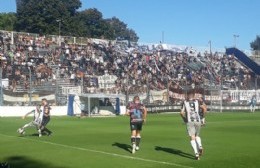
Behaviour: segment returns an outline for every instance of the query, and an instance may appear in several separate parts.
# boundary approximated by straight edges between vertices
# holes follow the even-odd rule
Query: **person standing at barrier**
[[[39,137],[40,137],[43,135],[41,134],[46,132],[49,137],[52,133],[46,126],[49,122],[50,120],[50,111],[51,109],[46,98],[43,98],[42,100],[42,104],[43,118],[40,128],[38,131],[39,133]]]
[[[112,106],[112,104],[108,98],[105,98],[104,106]]]
[[[188,95],[189,99],[184,101],[182,106],[180,114],[182,118],[186,124],[187,130],[190,137],[190,142],[192,147],[194,151],[196,161],[197,160],[199,160],[201,155],[203,154],[203,149],[201,139],[199,135],[200,134],[201,126],[201,121],[199,113],[199,101],[195,99],[194,101],[194,93],[192,93]]]
[[[198,101],[199,103],[199,113],[202,125],[203,126],[206,124],[205,117],[207,110],[207,106],[204,101],[202,97],[199,97]]]
[[[256,97],[257,96],[253,95],[250,101],[250,110],[251,112],[255,112],[256,101]]]
[[[140,104],[140,100],[139,96],[135,96],[132,102],[130,102],[127,106],[127,108],[126,115],[130,116],[130,124],[131,134],[132,152],[133,154],[140,149],[139,148],[139,147],[141,139],[141,134],[143,123],[145,123],[146,122],[147,110],[145,106],[141,103]]]

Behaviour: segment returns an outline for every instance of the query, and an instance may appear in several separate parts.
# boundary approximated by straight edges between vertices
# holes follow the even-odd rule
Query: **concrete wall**
[[[0,106],[0,117],[19,117],[23,116],[30,111],[35,109],[35,106]],[[65,116],[67,115],[67,111],[68,107],[66,106],[51,106],[51,115],[54,116]],[[119,114],[124,115],[126,110],[125,106],[121,106],[120,108],[121,112],[121,113]],[[74,113],[75,115],[79,115],[80,113],[80,111],[75,111],[75,109],[74,108]]]
[[[28,112],[29,112],[34,109],[35,109],[35,106],[0,106],[0,117],[16,117],[23,116]],[[63,116],[67,115],[67,106],[51,106],[51,115],[54,116]]]
[[[0,117],[16,117],[23,116],[28,112],[36,108],[33,106],[0,106]],[[51,106],[52,110],[51,111],[51,115],[54,116],[66,116],[67,114],[67,106]],[[152,113],[152,112],[165,111],[176,111],[176,109],[180,109],[180,106],[175,106],[174,108],[164,107],[154,106],[151,110],[151,107],[147,107],[148,111]],[[246,110],[250,111],[250,107],[248,106],[224,106],[223,105],[222,110]],[[213,111],[215,110],[219,111],[220,110],[220,106],[208,106],[208,110],[212,111],[210,109],[211,107]],[[120,106],[120,115],[124,115],[126,111],[126,107],[124,106]],[[74,109],[74,115],[80,115],[80,110],[78,110],[78,111]],[[260,106],[256,106],[256,110],[259,109],[260,109]]]

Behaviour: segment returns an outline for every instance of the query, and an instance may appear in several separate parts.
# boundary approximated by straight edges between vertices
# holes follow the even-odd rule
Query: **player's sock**
[[[202,148],[202,144],[201,139],[199,136],[195,136],[197,137],[195,138],[199,148],[200,150]]]
[[[131,136],[132,152],[134,154],[135,153],[136,143],[136,137],[135,136]]]
[[[198,146],[199,155],[202,156],[204,152],[204,150],[202,146],[201,138],[197,136],[196,138],[196,142]]]
[[[44,127],[44,130],[43,128],[42,132],[46,131],[48,135],[51,135],[52,133],[48,128]]]
[[[198,153],[197,145],[195,140],[191,140],[190,142],[196,156]]]
[[[30,124],[26,124],[21,128],[24,129],[26,128],[29,127]]]
[[[134,154],[136,150],[136,144],[134,142],[132,145],[132,154]]]
[[[141,136],[137,136],[136,139],[136,145],[138,148],[141,140]]]
[[[205,125],[205,118],[202,118],[202,125]]]
[[[136,137],[135,136],[131,136],[131,141],[132,145],[134,143],[136,143]]]
[[[41,129],[38,129],[39,137],[41,137],[42,136]]]

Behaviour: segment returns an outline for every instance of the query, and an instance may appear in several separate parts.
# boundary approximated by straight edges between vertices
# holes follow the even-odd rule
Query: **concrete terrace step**
[[[52,83],[54,82],[46,81],[48,82],[45,82],[40,85],[34,85],[33,84],[32,89],[34,92],[43,91],[55,91],[57,89],[56,82]],[[70,83],[69,81],[64,81],[61,80],[57,81],[59,91],[60,91],[62,87],[74,87],[75,85]],[[18,85],[16,89],[16,92],[28,92],[29,90],[30,89],[25,89],[23,85],[21,84],[22,85]]]

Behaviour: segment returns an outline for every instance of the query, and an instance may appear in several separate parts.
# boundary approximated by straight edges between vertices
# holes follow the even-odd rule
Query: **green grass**
[[[142,168],[166,168],[170,167],[175,168],[191,167],[198,168],[228,168],[232,167],[239,168],[256,168],[260,167],[260,161],[259,157],[260,151],[260,113],[232,112],[234,113],[212,113],[207,115],[207,125],[201,129],[201,136],[205,151],[200,161],[194,160],[193,152],[187,135],[185,126],[178,114],[152,114],[148,116],[147,123],[143,126],[141,149],[133,155],[130,152],[130,141],[129,118],[124,116],[105,118],[88,118],[80,119],[76,117],[53,117],[48,127],[54,132],[53,136],[44,136],[40,138],[34,135],[37,131],[33,128],[26,129],[26,136],[20,137],[16,131],[17,128],[30,121],[31,117],[25,120],[18,118],[0,118],[0,162],[8,162],[12,168],[81,168],[89,167],[90,168],[131,168],[135,167]]]

